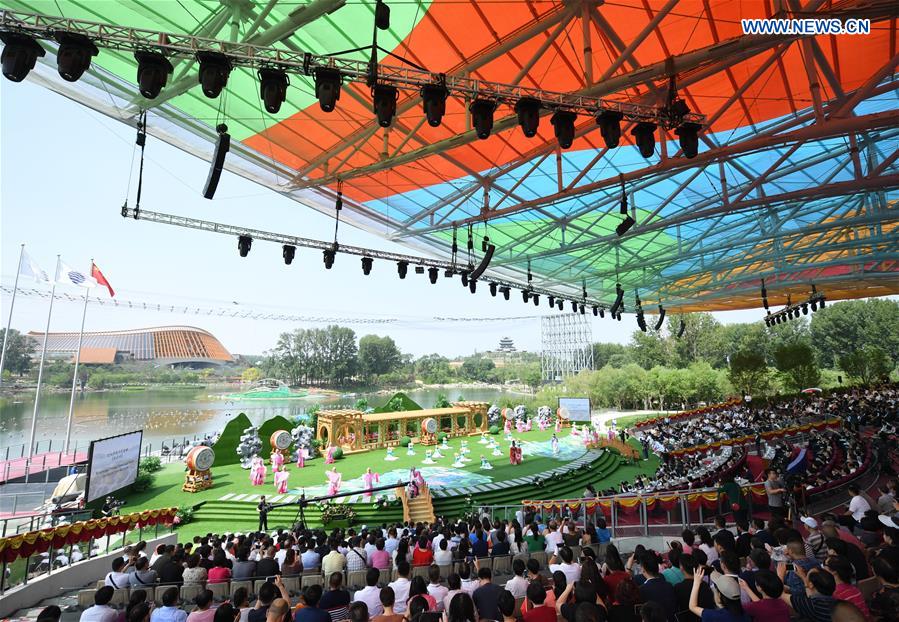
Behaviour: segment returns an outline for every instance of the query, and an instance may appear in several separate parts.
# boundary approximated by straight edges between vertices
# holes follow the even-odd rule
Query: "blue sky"
[[[432,287],[425,276],[411,274],[399,281],[394,263],[376,262],[371,276],[363,277],[358,258],[339,255],[332,270],[324,270],[320,252],[300,249],[292,266],[284,266],[278,244],[256,242],[247,258],[239,258],[235,238],[121,218],[118,212],[125,198],[134,142],[134,130],[31,83],[15,84],[0,78],[0,235],[3,285],[12,286],[20,243],[45,270],[51,273],[58,253],[69,265],[87,270],[92,256],[122,299],[145,299],[219,307],[237,302],[245,308],[319,317],[401,317],[400,325],[354,325],[357,334],[387,334],[394,338],[402,350],[417,356],[434,352],[452,356],[495,348],[501,336],[512,337],[520,349],[540,351],[540,324],[538,318],[495,322],[438,323],[431,317],[486,317],[534,316],[547,313],[546,307],[525,306],[517,295],[508,302],[491,297],[484,286],[473,296],[457,280],[442,279]],[[201,198],[209,164],[148,137],[142,208],[317,239],[331,239],[333,219],[225,171],[213,202]],[[232,353],[259,354],[273,346],[280,333],[302,325],[287,321],[226,319],[216,317],[90,307],[85,330],[96,330],[178,324],[196,325],[214,333]],[[17,297],[11,325],[20,331],[44,330],[47,302],[38,298]],[[620,323],[592,318],[594,341],[627,342],[636,324],[631,314]],[[340,239],[344,243],[402,252],[407,249],[343,224]],[[50,330],[78,331],[81,305],[56,301]],[[759,320],[760,310],[714,314],[722,322]],[[9,295],[2,295],[3,325],[9,314]],[[136,175],[128,201],[133,206]],[[77,296],[78,289],[57,287]],[[33,282],[21,281],[20,286],[33,287]]]

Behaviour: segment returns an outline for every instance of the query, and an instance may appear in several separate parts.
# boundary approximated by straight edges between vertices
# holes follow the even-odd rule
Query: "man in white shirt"
[[[399,614],[405,613],[410,589],[410,582],[409,578],[410,570],[410,565],[408,561],[404,560],[400,560],[397,564],[397,570],[398,578],[394,581],[388,584],[393,590],[395,595],[394,613]]]
[[[115,590],[110,586],[104,586],[96,591],[94,595],[94,605],[86,609],[81,615],[80,622],[115,622],[118,618],[119,612],[108,605],[112,598]]]
[[[864,517],[865,513],[871,509],[871,507],[867,500],[861,495],[859,487],[853,484],[848,487],[848,491],[851,497],[847,514],[850,515],[854,522],[847,526],[852,528]]]
[[[461,590],[471,596],[479,586],[479,581],[477,576],[471,577],[471,567],[467,564],[460,566],[458,573],[461,579]],[[474,563],[475,573],[478,570],[477,559]]]
[[[130,587],[130,574],[125,572],[126,562],[120,557],[115,557],[112,562],[112,572],[107,574],[104,581],[104,585],[113,587],[115,589],[126,589]]]
[[[544,532],[545,540],[545,552],[551,555],[556,553],[558,548],[563,542],[563,536],[559,529],[554,519],[549,524],[548,529]]]
[[[511,593],[516,599],[525,597],[529,582],[524,577],[526,566],[525,562],[521,559],[514,559],[512,565],[514,577],[505,584],[505,589]]]
[[[397,537],[397,532],[396,528],[392,527],[388,531],[388,537],[385,541],[385,549],[388,553],[392,555],[399,545],[399,541]]]
[[[363,602],[367,606],[370,618],[382,614],[384,610],[380,600],[380,589],[377,585],[380,577],[380,571],[375,568],[368,568],[366,576],[366,587],[355,592],[351,602]]]
[[[561,546],[558,550],[558,554],[553,556],[549,561],[549,566],[550,572],[560,571],[564,573],[569,584],[572,584],[580,579],[581,569],[580,564],[573,563],[573,552],[568,546]],[[562,563],[559,564],[555,563],[557,557],[560,558]]]
[[[449,591],[447,587],[440,584],[440,568],[435,564],[431,564],[428,570],[429,582],[427,587],[427,591],[436,600],[436,612],[443,612],[444,605],[443,601]]]

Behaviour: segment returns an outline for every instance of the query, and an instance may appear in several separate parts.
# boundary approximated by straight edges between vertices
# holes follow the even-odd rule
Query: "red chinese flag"
[[[91,277],[96,280],[97,284],[101,285],[106,287],[109,293],[110,297],[114,297],[115,293],[112,287],[98,267],[92,262]]]

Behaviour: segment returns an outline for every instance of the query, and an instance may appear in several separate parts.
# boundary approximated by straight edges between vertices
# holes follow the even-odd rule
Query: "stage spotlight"
[[[496,297],[498,289],[498,285],[494,282],[489,284],[489,290],[492,297]]]
[[[539,294],[536,294],[536,293],[532,295],[533,303],[534,301],[534,306],[539,306]]]
[[[250,236],[240,235],[238,238],[238,245],[239,253],[241,257],[246,257],[251,249],[252,243],[252,239]]]
[[[279,112],[281,105],[286,99],[286,93],[289,82],[288,74],[282,70],[273,68],[263,68],[258,71],[258,75],[260,82],[260,96],[263,101],[266,111],[272,114]]]
[[[61,32],[55,33],[55,39],[60,43],[57,53],[57,60],[58,72],[63,79],[70,82],[76,82],[91,65],[91,57],[98,55],[99,51],[97,47],[87,36],[75,33]]]
[[[594,316],[598,316],[599,309],[598,308],[596,305],[593,305],[592,308],[592,312]]]
[[[282,245],[282,255],[285,265],[291,265],[294,258],[295,257],[296,247],[292,245]]]
[[[489,137],[493,128],[494,112],[497,106],[495,101],[484,99],[475,99],[468,108],[472,118],[472,123],[476,131],[477,137],[483,140]]]
[[[506,301],[510,300],[510,295],[511,291],[509,287],[507,286],[503,286],[505,287],[500,288],[500,292],[504,295],[503,296]]]
[[[522,293],[522,299],[524,303],[525,303],[529,302],[530,296],[530,294],[528,290],[522,290],[521,295]]]
[[[329,112],[333,111],[340,97],[342,78],[340,71],[337,69],[325,67],[319,67],[314,70],[315,93],[320,105],[321,110],[325,112]]]
[[[822,296],[820,300],[820,305],[821,309],[824,309],[826,305],[826,301],[823,295]]]
[[[693,158],[697,156],[699,143],[698,138],[698,133],[702,126],[698,123],[686,122],[675,129],[675,133],[679,138],[679,144],[686,158]]]
[[[570,148],[573,142],[575,133],[575,123],[577,116],[574,112],[562,110],[558,110],[551,116],[551,123],[554,127],[554,132],[559,144],[562,149],[566,149]]]
[[[562,311],[564,306],[564,300],[561,299],[557,299],[556,304],[559,311]]]
[[[428,277],[431,284],[436,284],[439,276],[439,271],[437,267],[432,267],[428,269]],[[495,294],[495,290],[493,293]]]
[[[377,117],[379,125],[385,128],[390,126],[396,112],[398,93],[397,88],[384,84],[377,84],[372,88],[373,110]]]
[[[383,30],[388,30],[390,27],[390,7],[382,0],[377,0],[375,10],[375,24],[378,29]]]
[[[323,250],[323,261],[326,269],[331,269],[334,263],[336,252],[333,248]]]
[[[628,214],[625,218],[616,228],[616,234],[620,237],[627,233],[633,226],[637,222]]]
[[[468,287],[470,291],[472,294],[476,293],[477,284],[477,280],[474,279],[470,279],[468,283]]]
[[[421,90],[421,94],[423,107],[428,123],[431,127],[438,127],[441,123],[446,110],[446,100],[449,94],[447,88],[441,84],[427,84]]]
[[[200,52],[196,55],[200,65],[198,79],[204,94],[207,98],[214,98],[218,97],[227,84],[232,67],[230,59],[223,54],[215,52]]]
[[[602,110],[596,117],[596,121],[599,126],[606,148],[611,149],[615,148],[619,145],[621,134],[621,130],[620,123],[623,118],[622,112],[611,110]]]
[[[617,321],[622,321],[622,314],[619,312],[616,317]]]
[[[580,304],[579,307],[579,313],[582,315],[584,315],[586,310],[584,304]]]
[[[522,129],[526,137],[530,138],[536,135],[539,124],[541,104],[539,100],[529,97],[523,97],[516,102],[514,109],[518,117],[518,122]]]
[[[364,275],[367,276],[370,274],[373,266],[373,258],[369,257],[363,257],[361,260],[362,270]]]
[[[603,308],[599,308],[599,316],[600,318],[604,318],[605,313]]]
[[[408,269],[408,265],[409,265],[407,261],[397,261],[397,267],[398,275],[400,279],[405,279],[407,274]]]
[[[451,278],[454,276],[454,272],[450,269],[446,269],[444,272],[444,277],[447,278]]]
[[[635,142],[642,156],[646,159],[654,155],[655,139],[654,133],[657,127],[654,122],[639,122],[630,132],[634,136]]]
[[[464,288],[468,285],[469,280],[468,275],[470,274],[466,271],[461,272],[461,281]]]
[[[550,308],[554,307],[555,305],[555,297],[551,295],[548,298],[548,304]]]
[[[573,312],[577,312],[578,307],[578,303],[575,301],[571,301],[572,309]]]
[[[37,58],[45,56],[45,50],[31,37],[17,33],[7,32],[0,32],[0,39],[5,43],[1,58],[3,75],[8,79],[14,82],[21,82],[35,66]]]
[[[809,304],[811,304],[811,308],[812,312],[816,312],[818,307],[817,303],[818,302],[814,300]]]
[[[168,76],[173,72],[173,66],[167,58],[160,53],[140,50],[133,54],[138,63],[137,74],[137,80],[140,94],[147,99],[155,99],[167,83]]]

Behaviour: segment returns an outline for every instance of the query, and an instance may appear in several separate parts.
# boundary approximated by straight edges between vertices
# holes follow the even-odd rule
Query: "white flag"
[[[19,268],[19,274],[31,278],[37,282],[49,283],[50,279],[47,273],[23,250],[22,253],[22,259]]]
[[[71,267],[61,260],[57,269],[56,280],[57,284],[69,284],[87,288],[91,288],[97,285],[96,280],[86,274]]]

